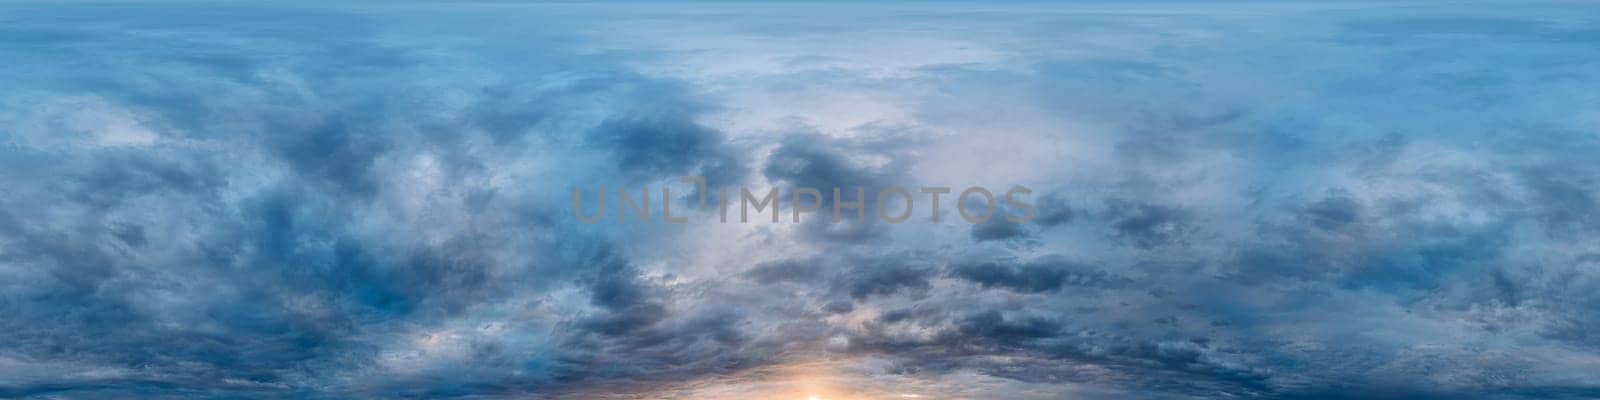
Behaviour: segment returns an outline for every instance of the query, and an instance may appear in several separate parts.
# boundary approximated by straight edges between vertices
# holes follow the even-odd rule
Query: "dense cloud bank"
[[[0,398],[802,398],[1214,398],[1586,398],[1600,395],[1600,69],[1600,8],[1579,3],[1511,6],[1201,4],[924,6],[451,3],[250,6],[115,2],[0,5]],[[703,214],[684,225],[580,223],[569,212],[571,188],[669,186],[689,205],[697,193],[680,176],[703,176],[715,184],[767,187],[1031,186],[1038,217],[1027,223],[963,223],[946,196],[944,221],[881,221],[722,224]]]

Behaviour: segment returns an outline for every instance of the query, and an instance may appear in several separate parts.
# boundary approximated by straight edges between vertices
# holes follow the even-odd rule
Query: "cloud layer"
[[[1585,398],[1600,396],[1600,298],[1600,123],[1600,8],[1575,3],[1533,6],[1154,4],[843,5],[415,3],[253,6],[117,3],[0,4],[0,219],[0,398],[1008,398]],[[766,187],[1031,187],[1039,216],[1029,223],[965,223],[945,196],[939,223],[920,210],[907,223],[717,223],[714,211],[683,209],[690,224],[581,223],[570,212],[572,188],[671,187],[675,206],[693,204],[699,192],[676,179],[693,174],[718,185]]]

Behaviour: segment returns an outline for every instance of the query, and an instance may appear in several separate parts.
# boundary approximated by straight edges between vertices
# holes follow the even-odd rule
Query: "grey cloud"
[[[658,179],[665,177],[690,176],[703,176],[709,185],[735,185],[742,182],[742,166],[734,152],[728,148],[722,136],[716,132],[687,120],[683,114],[658,117],[654,119],[612,120],[602,122],[588,138],[589,143],[610,151],[617,165],[628,173]]]
[[[761,263],[743,274],[761,284],[770,284],[787,281],[804,283],[813,281],[819,278],[823,272],[821,266],[814,261],[808,260],[784,260],[775,262]]]
[[[970,234],[974,241],[1001,241],[1024,237],[1028,235],[1027,231],[1023,228],[1023,224],[1008,221],[1002,216],[996,216],[983,222],[973,225],[970,229]]]
[[[1067,201],[1059,193],[1051,193],[1040,197],[1036,207],[1038,213],[1033,222],[1041,226],[1048,227],[1054,227],[1068,223],[1075,219],[1077,215],[1071,204]]]
[[[1068,261],[1057,257],[1048,257],[1032,262],[986,262],[960,263],[952,266],[951,272],[953,276],[979,285],[986,288],[1001,288],[1024,293],[1033,293],[1057,291],[1067,286],[1089,288],[1099,288],[1120,286],[1128,283],[1127,279],[1108,274],[1090,265]]]
[[[931,271],[927,268],[889,258],[883,260],[865,260],[848,264],[850,268],[835,278],[832,284],[835,289],[841,291],[858,300],[865,299],[874,296],[884,296],[898,294],[908,294],[915,295],[930,288],[929,277]]]
[[[913,159],[907,154],[914,143],[902,133],[890,132],[868,132],[862,139],[832,138],[813,133],[794,133],[785,135],[781,143],[769,156],[763,172],[768,180],[787,184],[790,188],[805,187],[818,189],[822,194],[819,212],[801,226],[807,239],[818,242],[864,244],[880,241],[887,236],[887,227],[875,215],[876,191],[892,186],[915,187],[906,181],[906,171]],[[856,213],[851,209],[840,210],[841,224],[830,223],[834,204],[832,191],[836,188],[840,191],[840,198],[846,202],[859,201],[864,208],[863,219],[855,219]],[[889,162],[878,166],[863,165],[851,159],[864,156],[878,156],[887,158]],[[857,188],[861,188],[864,198],[856,199]],[[792,194],[784,193],[787,198],[792,198]]]
[[[1112,236],[1138,247],[1148,249],[1170,245],[1181,240],[1193,227],[1192,215],[1180,207],[1164,205],[1130,202],[1123,200],[1114,200],[1108,203],[1107,217],[1111,219]]]

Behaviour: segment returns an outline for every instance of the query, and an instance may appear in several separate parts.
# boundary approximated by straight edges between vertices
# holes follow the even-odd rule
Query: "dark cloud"
[[[1191,214],[1180,207],[1155,204],[1129,202],[1123,200],[1113,200],[1108,205],[1107,215],[1111,220],[1112,236],[1135,246],[1147,249],[1171,245],[1181,240],[1193,227]]]
[[[1011,222],[1002,217],[997,216],[977,224],[973,224],[970,235],[974,241],[1003,241],[1027,236],[1027,231],[1023,229],[1022,224]]]
[[[1009,318],[998,311],[989,311],[964,317],[956,322],[956,333],[962,337],[982,338],[983,340],[1006,344],[1023,344],[1030,340],[1054,337],[1064,328],[1060,323],[1049,319],[1037,316],[1014,316]]]
[[[597,272],[591,287],[591,303],[606,311],[603,315],[584,324],[584,327],[604,335],[613,336],[630,334],[659,322],[665,315],[665,308],[655,299],[659,296],[651,292],[651,287],[639,282],[637,272],[620,260],[605,255],[603,259],[596,260]]]
[[[895,260],[890,257],[880,260],[870,260],[850,262],[847,270],[837,277],[832,284],[835,289],[841,291],[858,300],[876,296],[885,296],[899,294],[916,295],[930,288],[929,278],[931,271],[927,268]]]
[[[1053,227],[1071,222],[1077,215],[1070,203],[1065,200],[1061,195],[1053,193],[1040,197],[1036,209],[1038,213],[1033,221],[1035,223],[1045,227]]]
[[[615,164],[627,173],[654,179],[684,176],[702,176],[711,185],[736,185],[743,181],[741,166],[731,149],[726,148],[725,141],[718,133],[686,119],[693,114],[680,114],[660,117],[661,119],[610,120],[601,123],[588,138],[590,144],[610,152]]]
[[[806,238],[817,242],[846,244],[865,244],[881,241],[888,233],[887,226],[876,215],[877,191],[894,185],[910,189],[918,187],[907,182],[906,171],[912,161],[909,152],[913,142],[901,132],[869,132],[863,139],[840,139],[807,132],[788,134],[770,155],[763,172],[768,180],[785,184],[789,188],[814,188],[822,194],[819,210],[802,228]],[[839,199],[846,203],[859,202],[863,208],[859,220],[854,209],[844,208],[838,213],[842,223],[831,223],[835,204],[833,192],[836,188],[839,192]],[[888,158],[888,162],[878,165],[866,165],[853,160],[872,156]],[[786,192],[782,195],[792,200],[793,194]]]
[[[1100,288],[1117,286],[1126,284],[1128,280],[1105,273],[1090,265],[1072,262],[1056,257],[1047,257],[1039,261],[1022,263],[1002,262],[960,263],[951,267],[951,272],[954,277],[974,283],[986,288],[1000,288],[1025,293],[1033,293],[1057,291],[1067,286],[1087,288]]]
[[[785,260],[784,261],[770,262],[757,265],[743,275],[763,284],[769,284],[781,282],[798,282],[802,283],[811,282],[819,278],[823,272],[821,267],[815,261]]]
[[[1335,193],[1307,207],[1306,212],[1307,217],[1311,220],[1311,224],[1322,229],[1336,229],[1360,222],[1363,206],[1345,193]]]

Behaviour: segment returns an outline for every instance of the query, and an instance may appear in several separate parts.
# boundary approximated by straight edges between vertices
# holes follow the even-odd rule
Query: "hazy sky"
[[[586,3],[507,2],[227,4],[0,2],[0,397],[84,399],[297,398],[735,399],[1600,398],[1600,75],[1600,7],[1589,3],[1109,3]],[[675,208],[689,223],[581,223],[571,214],[572,188],[674,188],[674,207],[691,204],[689,174],[734,187],[945,187],[1031,188],[1038,217],[1027,223],[970,224],[948,213],[933,223],[923,195],[906,223],[717,223],[714,213]]]

